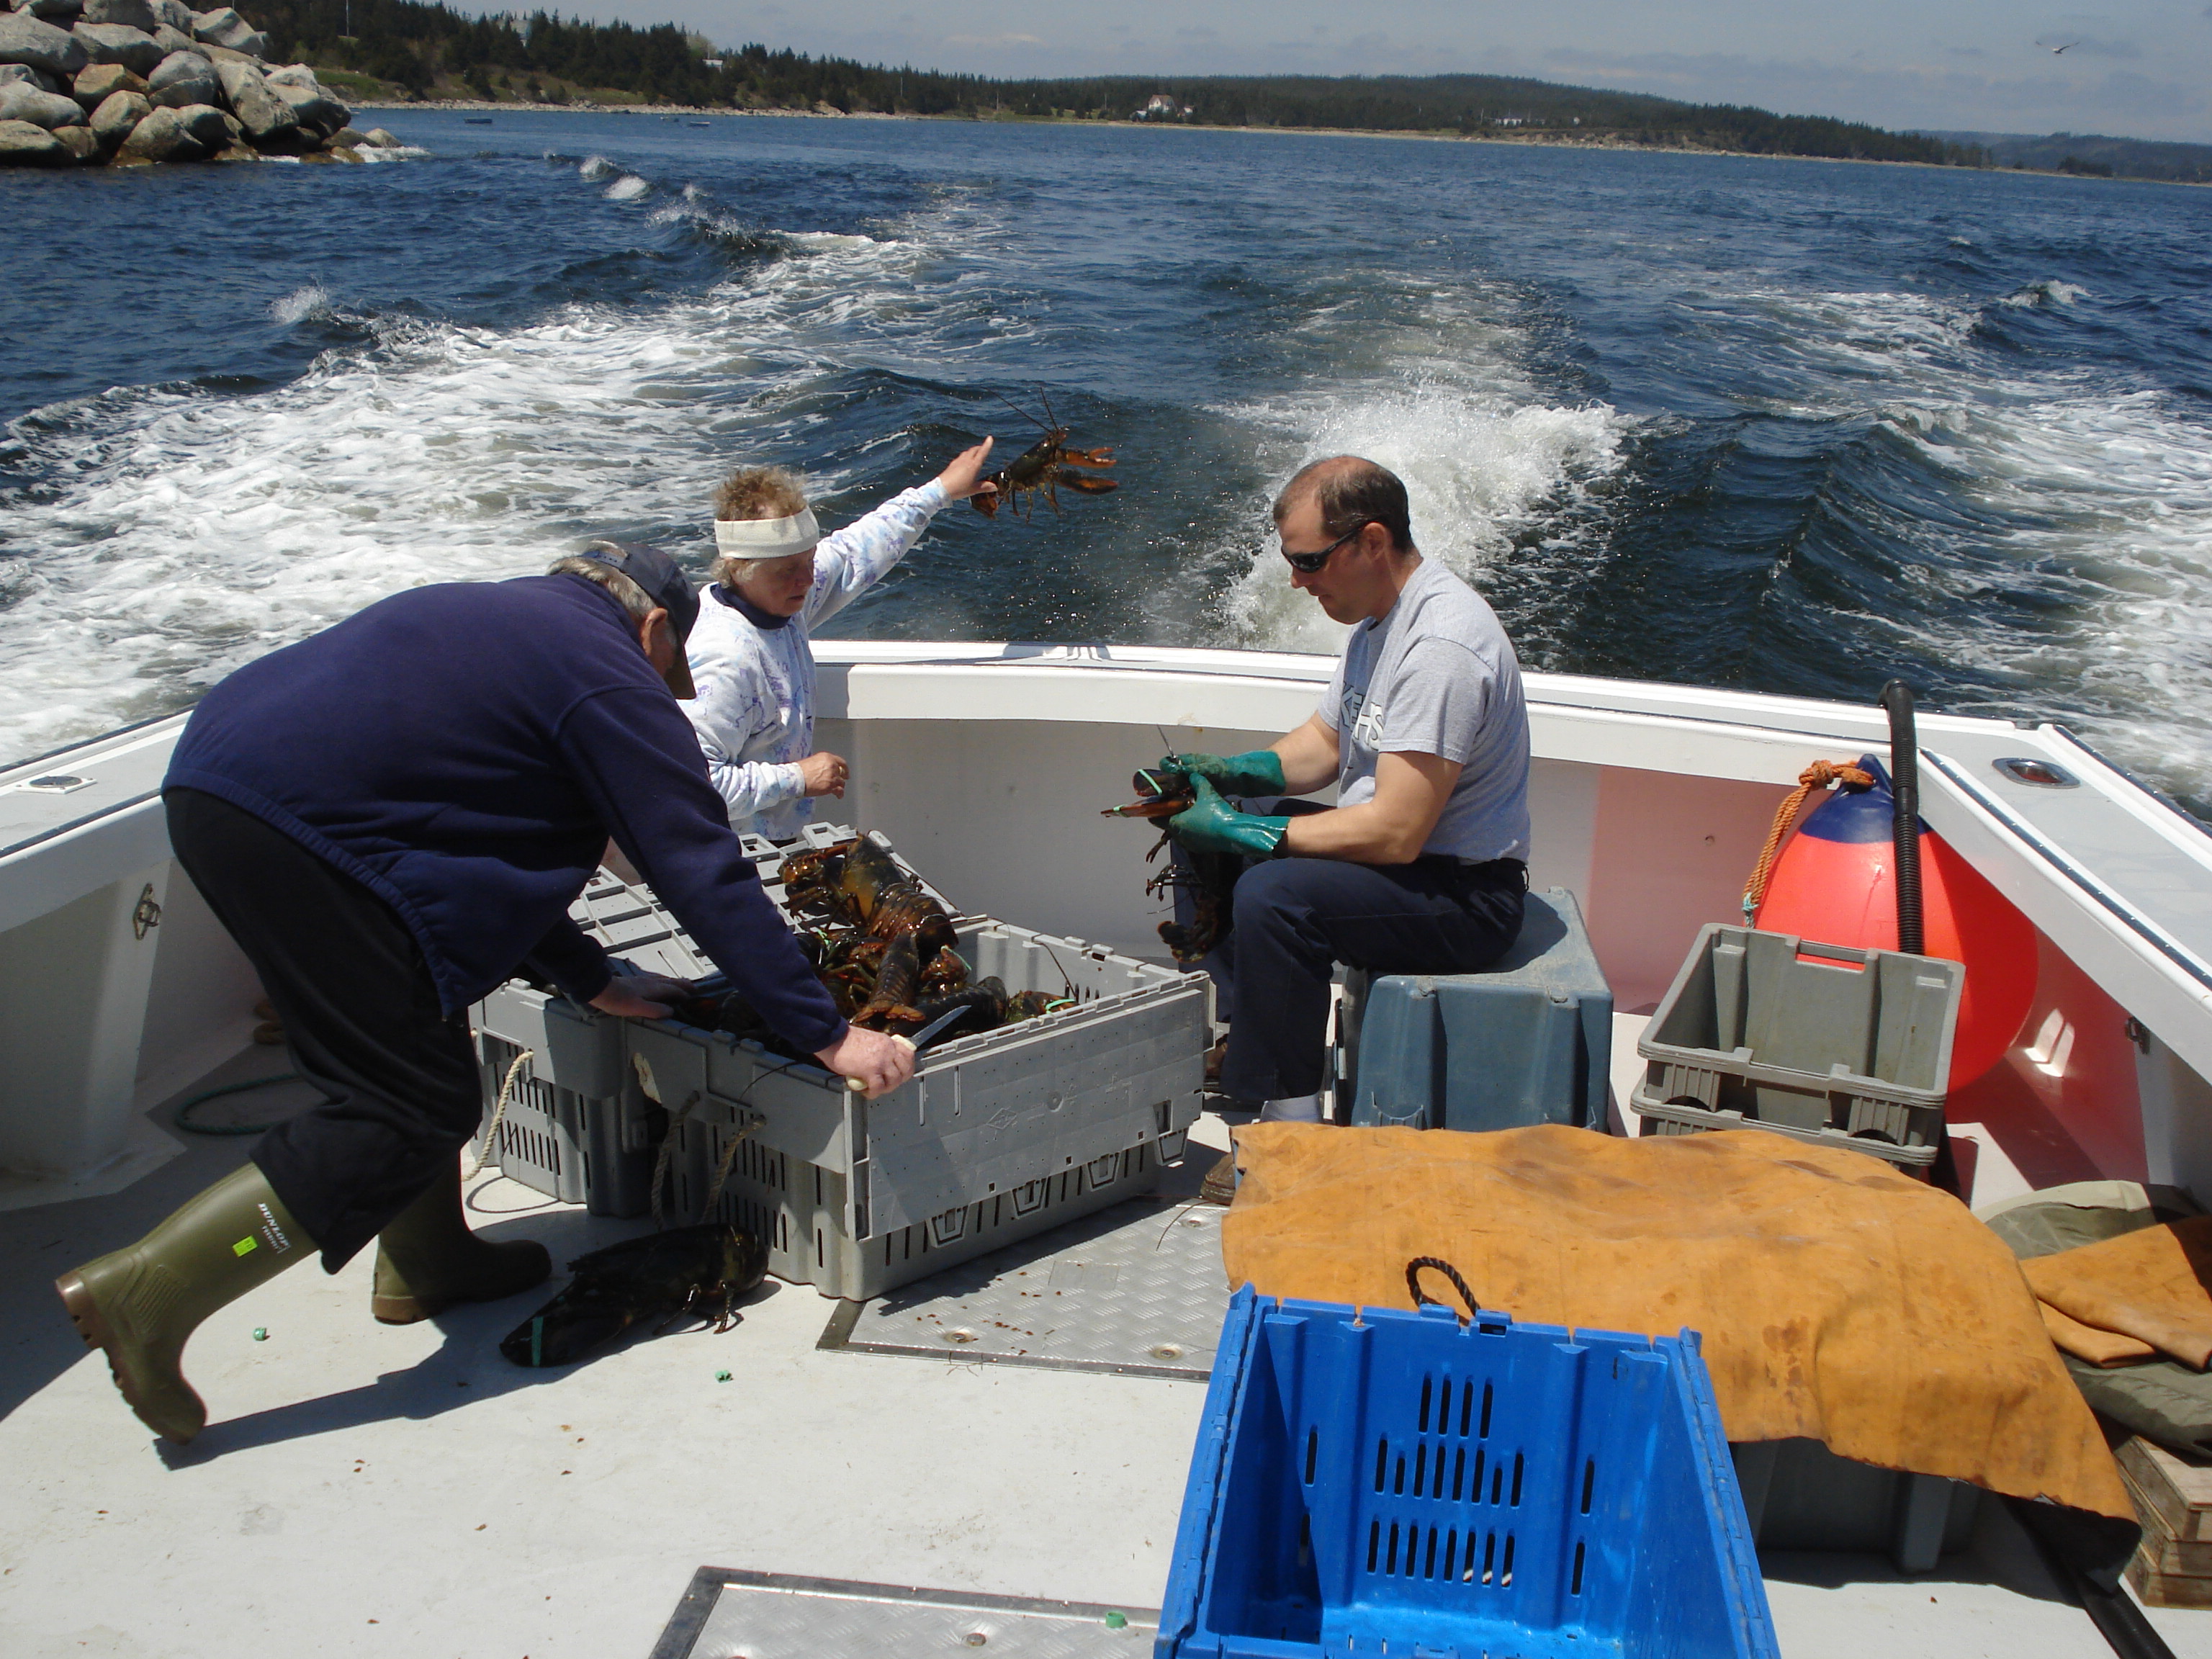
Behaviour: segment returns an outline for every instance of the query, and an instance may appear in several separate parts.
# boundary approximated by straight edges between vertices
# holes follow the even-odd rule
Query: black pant
[[[258,817],[205,792],[173,788],[164,796],[173,850],[211,908],[253,965],[282,1024],[293,1066],[326,1096],[325,1103],[271,1128],[257,1144],[252,1158],[293,1216],[321,1249],[325,1270],[334,1273],[428,1186],[470,1139],[482,1116],[480,1085],[465,1015],[447,1017],[418,943],[395,911],[374,894]]]
[[[1235,889],[1233,930],[1221,948],[1231,962],[1232,1020],[1220,1086],[1230,1097],[1264,1102],[1317,1093],[1323,1082],[1327,1012],[1334,968],[1337,963],[1376,973],[1447,974],[1475,971],[1497,960],[1518,937],[1527,887],[1526,865],[1509,859],[1472,866],[1448,858],[1425,857],[1404,866],[1373,866],[1327,859],[1295,857],[1256,863],[1243,872]]]

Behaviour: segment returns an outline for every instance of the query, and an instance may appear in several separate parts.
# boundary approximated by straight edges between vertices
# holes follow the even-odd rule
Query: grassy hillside
[[[1170,106],[1160,118],[1191,124],[1396,131],[1680,146],[1840,158],[1987,165],[1979,150],[1927,135],[1897,134],[1864,125],[1506,77],[1462,75],[1421,77],[1112,77],[1012,81],[817,58],[752,45],[726,53],[674,25],[589,24],[550,15],[476,17],[416,0],[257,0],[249,15],[273,36],[277,54],[307,60],[358,96],[385,89],[413,96],[812,109],[995,118],[1127,118],[1158,99]]]
[[[2043,136],[1952,132],[1927,135],[1944,142],[1983,147],[1996,166],[2082,174],[2212,184],[2212,145],[2061,133]]]

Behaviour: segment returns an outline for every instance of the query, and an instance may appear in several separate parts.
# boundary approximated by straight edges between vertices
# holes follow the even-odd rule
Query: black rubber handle
[[[1913,954],[1924,954],[1923,916],[1918,839],[1917,743],[1912,691],[1900,680],[1892,680],[1884,688],[1879,699],[1888,716],[1891,737],[1890,771],[1894,805],[1893,830],[1894,850],[1896,900],[1899,951]]]

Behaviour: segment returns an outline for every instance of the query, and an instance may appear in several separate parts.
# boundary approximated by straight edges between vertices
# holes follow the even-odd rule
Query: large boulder
[[[75,161],[72,153],[50,131],[30,122],[0,120],[0,166],[68,166]]]
[[[48,130],[82,124],[86,114],[74,99],[46,92],[19,82],[0,87],[0,120],[26,121]]]
[[[149,76],[167,55],[151,34],[122,25],[108,23],[79,23],[74,30],[74,38],[81,44],[88,62],[118,64],[144,77]]]
[[[171,107],[155,108],[137,124],[114,155],[115,166],[148,165],[175,160],[196,159],[205,152],[184,130],[182,112]]]
[[[142,93],[128,89],[114,92],[93,112],[88,126],[104,149],[112,152],[118,149],[140,123],[153,112],[151,104]]]
[[[195,25],[195,15],[191,8],[181,0],[149,0],[158,22],[164,26],[172,27],[188,36],[191,36]]]
[[[303,88],[294,82],[279,80],[271,76],[267,83],[271,93],[289,106],[300,126],[322,138],[341,131],[350,124],[350,110],[319,88]]]
[[[192,33],[200,41],[242,52],[256,57],[265,57],[268,46],[268,36],[255,29],[233,8],[224,7],[195,15]]]
[[[221,98],[221,85],[214,66],[207,60],[191,53],[178,52],[167,57],[148,78],[148,96],[155,106],[183,108],[191,106],[216,104]]]
[[[240,119],[248,140],[260,149],[286,145],[300,126],[292,107],[269,88],[263,75],[248,63],[241,61],[222,61],[215,66],[228,105]]]
[[[13,9],[24,14],[33,15],[66,29],[81,17],[83,0],[18,0]]]
[[[242,129],[235,118],[215,105],[204,103],[176,106],[181,130],[204,154],[211,155],[229,149],[235,143],[242,142]]]
[[[80,106],[88,112],[95,111],[109,97],[120,90],[145,94],[148,86],[143,79],[119,64],[102,64],[89,65],[76,76],[70,92]]]
[[[122,25],[151,35],[161,21],[149,0],[84,0],[82,21],[87,23]]]
[[[70,160],[78,164],[94,162],[101,159],[101,148],[96,137],[87,125],[78,125],[53,129],[52,136],[70,152]]]
[[[208,49],[187,33],[179,31],[165,22],[159,25],[152,34],[156,45],[161,47],[166,56],[181,52],[191,54],[211,62]]]
[[[0,64],[0,85],[14,83],[29,85],[43,91],[56,92],[65,90],[68,84],[53,76],[24,64]]]
[[[0,15],[0,64],[20,64],[66,81],[71,78],[90,61],[86,46],[70,31],[56,27],[25,11]]]
[[[366,143],[371,147],[380,149],[398,149],[403,147],[400,140],[387,131],[380,127],[371,129],[366,136]]]

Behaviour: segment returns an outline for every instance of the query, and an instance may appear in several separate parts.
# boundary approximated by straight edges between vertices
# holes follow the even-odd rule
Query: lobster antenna
[[[1059,429],[1056,414],[1050,404],[1048,392],[1040,385],[1040,395],[1047,411],[1048,424],[1048,430],[1055,430]]]
[[[1024,420],[1034,425],[1038,425],[1035,416],[994,389],[992,394],[1012,410]],[[1039,426],[1041,430],[1051,430],[1048,427]]]

